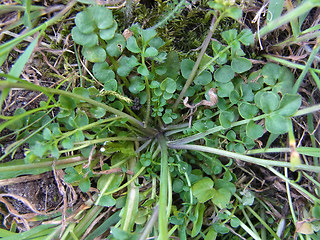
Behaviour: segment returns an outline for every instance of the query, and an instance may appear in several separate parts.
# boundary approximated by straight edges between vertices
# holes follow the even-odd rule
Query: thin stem
[[[187,90],[193,81],[195,77],[202,58],[203,57],[208,46],[211,40],[213,33],[218,25],[218,24],[222,18],[223,15],[221,15],[217,20],[216,22],[214,16],[212,19],[210,30],[207,36],[202,45],[202,48],[194,66],[190,74],[188,79],[173,106],[173,111],[175,111],[185,94]]]
[[[159,135],[158,139],[159,139],[160,146],[161,150],[161,166],[160,181],[160,185],[159,206],[159,240],[167,240],[168,238],[168,222],[167,211],[168,211],[167,207],[168,201],[167,203],[168,195],[168,148],[166,144],[166,140],[163,135]]]
[[[182,149],[199,151],[211,153],[227,157],[236,159],[266,167],[274,166],[281,167],[292,167],[291,163],[289,162],[278,161],[261,159],[262,158],[257,158],[237,153],[227,151],[215,148],[197,145],[187,144],[186,145],[180,144],[170,144],[169,142],[168,146],[169,148],[178,149]],[[320,168],[319,166],[315,166],[300,164],[295,166],[296,169],[309,171],[312,172],[320,172]]]
[[[296,16],[300,16],[307,12],[308,12],[313,8],[320,5],[318,1],[312,0],[314,1],[305,1],[299,6],[293,10],[282,16],[273,21],[269,22],[266,26],[262,28],[259,32],[260,37],[262,37],[270,32],[287,23],[291,21],[293,19],[298,17]]]
[[[65,91],[57,89],[55,89],[39,86],[36,85],[20,79],[20,83],[15,82],[1,81],[0,82],[0,89],[9,88],[21,88],[30,90],[43,92],[47,94],[54,94],[66,96],[75,99],[84,101],[91,104],[95,106],[101,107],[109,112],[114,114],[123,118],[127,118],[130,123],[135,126],[147,133],[146,135],[150,135],[150,134],[154,135],[157,131],[155,129],[149,128],[144,128],[144,127],[143,123],[131,116],[125,113],[107,105],[103,103],[93,100],[94,99],[84,97],[80,95]],[[0,74],[0,76],[8,76],[5,74]]]

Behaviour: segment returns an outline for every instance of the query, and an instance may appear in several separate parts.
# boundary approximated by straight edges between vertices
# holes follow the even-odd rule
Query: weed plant
[[[319,51],[319,25],[300,31],[305,16],[313,7],[319,7],[318,1],[307,0],[281,17],[277,7],[281,1],[270,1],[268,23],[254,35],[249,28],[226,29],[217,34],[216,30],[224,20],[237,21],[242,17],[242,10],[234,1],[217,0],[201,2],[207,6],[206,18],[213,19],[195,60],[186,53],[181,55],[172,50],[166,51],[171,39],[162,39],[158,33],[179,10],[191,4],[185,1],[172,1],[168,12],[153,27],[145,28],[138,24],[133,24],[123,33],[119,29],[120,19],[115,19],[111,10],[92,1],[78,1],[87,4],[76,14],[71,34],[76,48],[80,46],[81,51],[77,58],[79,63],[84,59],[89,63],[86,68],[91,77],[84,76],[79,64],[80,78],[73,82],[67,79],[54,88],[40,86],[19,78],[38,41],[40,35],[64,13],[74,6],[73,0],[61,14],[34,28],[33,22],[39,10],[28,1],[23,1],[21,8],[24,13],[22,24],[30,28],[28,32],[0,45],[0,65],[4,63],[13,47],[35,33],[39,33],[12,66],[9,74],[0,73],[3,78],[0,82],[2,107],[10,89],[25,89],[44,93],[49,99],[41,102],[39,107],[31,110],[17,109],[14,116],[0,115],[3,120],[0,130],[9,129],[17,141],[6,148],[1,160],[8,156],[13,156],[20,144],[27,143],[24,159],[16,159],[7,163],[0,163],[0,178],[4,180],[27,174],[37,174],[53,170],[60,191],[66,193],[63,185],[77,187],[90,197],[79,209],[73,209],[65,202],[59,214],[50,212],[42,213],[35,221],[41,218],[51,221],[17,234],[12,224],[11,230],[0,229],[0,236],[6,239],[95,239],[100,236],[109,239],[212,239],[289,239],[293,236],[303,239],[319,239],[319,222],[320,212],[319,185],[315,174],[320,173],[318,140],[313,138],[313,146],[297,146],[294,127],[295,118],[307,115],[310,133],[314,131],[312,114],[320,109],[319,103],[301,108],[302,98],[298,90],[309,71],[319,89],[319,68],[311,66]],[[294,31],[292,37],[279,44],[290,45],[308,37],[316,40],[306,65],[299,65],[268,55],[263,56],[279,63],[269,62],[258,68],[253,66],[254,60],[247,58],[243,46],[248,48],[261,38],[289,21]],[[266,169],[284,182],[290,211],[290,217],[265,214],[285,207],[285,203],[272,203],[254,191],[247,180],[240,179],[242,173],[261,168]],[[302,194],[309,201],[303,209],[296,209],[292,202],[292,188]],[[314,185],[312,192],[290,178],[288,173],[296,173]],[[289,160],[255,157],[252,154],[282,153]],[[289,140],[282,148],[269,147],[276,141],[281,142],[287,135]],[[289,68],[293,67],[303,70],[297,80]],[[64,169],[64,177],[58,175],[58,169]],[[245,187],[240,181],[247,181]]]

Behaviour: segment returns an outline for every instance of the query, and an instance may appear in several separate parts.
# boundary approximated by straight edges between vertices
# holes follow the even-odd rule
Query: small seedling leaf
[[[176,90],[176,83],[173,79],[169,78],[167,78],[160,84],[160,88],[162,91],[166,91],[168,93],[174,93]]]
[[[88,61],[93,62],[104,62],[106,58],[106,52],[102,47],[96,46],[92,46],[94,47],[83,47],[82,52],[83,55]]]
[[[137,68],[137,72],[143,76],[148,76],[150,73],[146,65],[144,64],[142,65],[141,65]]]
[[[256,116],[259,110],[254,104],[251,104],[247,102],[242,102],[239,106],[238,110],[240,115],[245,119],[250,119]]]
[[[72,37],[75,43],[79,44],[83,46],[92,47],[96,45],[98,45],[98,37],[96,33],[91,33],[85,34],[81,32],[77,26],[73,28],[71,34],[72,32]]]
[[[126,48],[130,51],[134,53],[140,53],[141,51],[141,50],[138,45],[135,37],[133,36],[132,36],[127,39],[127,43]]]
[[[220,123],[222,127],[227,128],[229,128],[230,127],[232,122],[234,119],[234,113],[232,112],[226,111],[224,111],[220,113],[219,118]]]
[[[139,77],[133,77],[130,82],[129,91],[134,94],[138,94],[140,92],[145,89],[145,84],[143,79]]]
[[[263,92],[260,98],[260,102],[261,110],[265,113],[271,113],[278,109],[279,105],[279,96],[276,94],[272,92]]]
[[[89,109],[91,110],[90,111],[94,117],[100,119],[98,118],[102,118],[106,113],[106,110],[104,108],[98,107],[93,107]]]
[[[158,50],[156,48],[152,47],[148,47],[145,52],[144,55],[146,57],[154,57],[158,55]]]
[[[215,71],[214,75],[214,79],[219,82],[224,83],[226,83],[230,81],[234,78],[235,74],[235,73],[231,67],[232,66],[226,65],[224,65]]]
[[[212,74],[208,71],[203,71],[201,74],[194,79],[194,83],[197,85],[202,85],[204,86],[208,84],[212,81]]]
[[[252,65],[251,61],[243,57],[236,57],[232,59],[231,66],[232,70],[237,73],[242,73],[247,71],[251,69]]]
[[[277,114],[272,114],[274,115],[267,116],[265,119],[265,124],[266,128],[270,133],[277,134],[283,134],[288,132],[290,124],[291,123],[289,118],[281,116]]]
[[[148,29],[143,29],[141,32],[141,34],[144,46],[146,46],[149,42],[149,41],[155,37],[157,33],[155,29],[150,28]]]
[[[254,36],[250,29],[244,29],[239,33],[238,38],[238,40],[246,46],[250,46],[249,45],[254,43]]]
[[[133,69],[135,67],[138,65],[139,65],[139,63],[136,57],[132,56],[130,58],[125,56],[124,56],[120,58],[119,63],[120,66],[118,67],[117,72],[121,77],[127,77]]]
[[[297,94],[285,94],[281,99],[279,108],[276,113],[282,116],[290,116],[297,112],[297,111],[301,104],[301,96]]]
[[[230,17],[236,20],[240,19],[242,15],[242,9],[241,9],[237,7],[230,7],[228,8],[227,8],[226,12],[226,16]]]
[[[103,6],[93,5],[95,6],[92,6],[87,9],[90,14],[96,25],[99,29],[104,29],[111,28],[113,24],[113,20],[112,11],[107,8]],[[92,23],[92,20],[91,21]]]
[[[198,200],[201,203],[203,203],[209,200],[213,197],[214,197],[215,191],[215,189],[213,189],[213,182],[210,178],[206,177],[197,182],[192,186],[192,190],[193,194]]]
[[[79,12],[76,16],[75,21],[76,25],[80,31],[84,34],[86,34],[93,33],[96,27],[95,23],[92,20],[92,18],[90,13],[87,8],[85,11]]]
[[[249,121],[246,127],[246,132],[247,136],[254,140],[260,138],[263,134],[263,127],[260,125],[255,124],[254,121],[250,121],[250,123]]]
[[[211,200],[215,205],[222,209],[225,208],[226,208],[230,201],[232,195],[231,194],[229,190],[222,188],[217,190],[215,189],[213,189],[214,193],[213,194],[213,198]]]
[[[112,27],[111,27],[107,29],[101,29],[99,33],[100,37],[106,41],[113,39],[118,26],[116,21],[114,21]]]
[[[88,178],[84,178],[80,180],[79,187],[82,192],[88,192],[90,188],[91,184],[90,179],[87,177]]]
[[[194,65],[194,61],[193,61],[190,59],[183,59],[181,63],[181,71],[182,75],[185,79],[189,79],[188,78],[192,70]]]

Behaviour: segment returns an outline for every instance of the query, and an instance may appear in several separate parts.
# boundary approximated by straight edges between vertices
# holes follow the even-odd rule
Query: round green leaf
[[[151,28],[147,29],[143,29],[141,32],[141,34],[144,46],[152,39],[156,36],[157,33],[155,29]]]
[[[192,187],[192,191],[193,195],[197,198],[200,203],[203,203],[209,200],[213,197],[215,193],[215,189],[213,189],[213,182],[210,178],[206,177],[196,182]]]
[[[158,49],[166,43],[159,37],[157,37],[153,38],[149,43],[149,46],[153,47],[157,49]]]
[[[249,46],[249,45],[254,43],[254,36],[251,30],[249,29],[244,29],[239,33],[238,37],[239,41],[245,45],[245,46]]]
[[[276,94],[272,92],[263,92],[260,98],[260,104],[261,108],[264,113],[270,113],[278,109],[279,105],[279,96]]]
[[[89,11],[86,9],[85,11],[81,12],[79,12],[76,16],[75,21],[76,25],[81,32],[85,34],[93,33],[96,27],[96,26],[91,16]]]
[[[124,37],[120,34],[117,34],[117,32],[112,39],[107,41],[107,45],[106,50],[108,54],[109,55],[115,57],[119,57],[126,46],[126,41]]]
[[[254,121],[250,121],[250,123],[249,121],[246,127],[246,135],[252,139],[254,140],[260,138],[263,134],[263,127],[260,125],[255,124]]]
[[[117,25],[116,21],[114,21],[112,27],[111,27],[107,29],[101,29],[99,34],[101,38],[105,40],[105,41],[112,40],[110,39],[114,38],[116,30],[117,30]]]
[[[113,20],[112,11],[107,8],[103,6],[94,5],[94,6],[89,7],[88,10],[92,18],[99,29],[104,29],[111,28],[113,24]]]
[[[232,18],[236,20],[240,19],[242,15],[242,9],[237,7],[228,7],[226,10],[226,12],[227,16]]]
[[[236,133],[232,130],[228,131],[228,133],[226,135],[227,139],[230,141],[234,141],[236,138]]]
[[[301,96],[297,94],[285,94],[281,99],[279,108],[276,113],[282,116],[290,116],[294,114],[298,109],[301,105]]]
[[[139,77],[133,77],[130,81],[129,91],[134,94],[136,94],[140,92],[145,89],[145,84],[143,79]]]
[[[176,90],[176,83],[173,79],[169,78],[166,78],[160,85],[160,87],[162,91],[166,91],[168,93],[174,93]]]
[[[82,52],[83,55],[88,61],[93,62],[104,62],[106,59],[106,52],[103,48],[98,46],[93,46],[95,47],[83,47]]]
[[[232,70],[231,66],[227,65],[223,65],[223,66],[216,70],[214,74],[214,79],[219,82],[224,83],[226,83],[230,81],[234,78],[235,74],[236,73]]]
[[[144,55],[146,57],[154,57],[158,55],[158,50],[156,48],[152,47],[148,47],[145,52]]]
[[[90,111],[95,118],[101,118],[106,114],[106,110],[104,108],[98,107],[93,107],[89,109],[91,110]]]
[[[104,85],[104,90],[111,91],[116,91],[117,89],[117,81],[114,79],[110,79],[106,81]]]
[[[75,87],[72,92],[78,95],[88,98],[90,98],[90,94],[88,89],[81,87]]]
[[[90,188],[91,184],[90,179],[88,178],[84,178],[80,180],[79,187],[82,192],[88,192]]]
[[[72,33],[72,37],[75,43],[79,44],[83,46],[91,47],[97,45],[98,45],[98,37],[96,33],[91,33],[85,34],[81,32],[77,26],[73,28],[71,32]]]
[[[141,65],[137,68],[137,72],[143,76],[148,76],[149,75],[149,71],[146,65],[144,64],[142,65]]]
[[[225,83],[217,83],[217,94],[220,98],[227,97],[228,97],[233,90],[234,90],[234,86],[232,82],[229,82]]]
[[[127,77],[133,69],[135,67],[138,65],[139,65],[139,63],[136,57],[132,56],[130,58],[126,56],[124,56],[120,58],[119,62],[119,66],[117,70],[117,73],[122,77]]]
[[[96,78],[101,82],[104,83],[109,80],[115,78],[115,74],[110,68],[107,62],[103,62],[99,63],[95,63],[93,66],[93,73]]]
[[[126,48],[130,51],[134,53],[140,53],[141,51],[141,50],[138,45],[135,37],[133,36],[132,36],[127,39],[127,43]]]
[[[289,118],[278,115],[276,114],[272,114],[274,115],[267,116],[265,119],[265,124],[266,128],[270,133],[277,134],[283,134],[288,132],[291,122]]]
[[[190,59],[183,59],[181,63],[181,71],[182,75],[185,79],[189,79],[188,78],[192,70],[194,65],[194,61],[193,61]]]
[[[234,90],[230,92],[229,97],[230,100],[232,104],[237,104],[240,99],[240,93],[239,95],[238,91]]]
[[[62,108],[69,109],[74,109],[76,106],[76,102],[75,100],[71,98],[66,96],[60,95],[59,98],[60,105]]]
[[[251,61],[243,57],[236,57],[232,59],[231,66],[232,70],[236,72],[237,73],[242,73],[248,71],[250,68],[251,70],[252,65]]]
[[[51,140],[52,138],[52,134],[50,130],[51,129],[45,128],[43,131],[42,135],[45,140]]]
[[[224,111],[220,113],[219,118],[220,123],[222,127],[227,128],[229,128],[230,127],[232,122],[234,119],[234,113],[232,112],[226,111]]]
[[[245,119],[250,119],[254,117],[255,117],[259,110],[255,105],[245,102],[242,102],[244,103],[241,103],[238,109],[240,115]]]
[[[209,84],[212,80],[212,74],[208,71],[204,70],[206,71],[204,71],[198,76],[194,79],[194,83],[197,85],[204,85],[202,86]]]

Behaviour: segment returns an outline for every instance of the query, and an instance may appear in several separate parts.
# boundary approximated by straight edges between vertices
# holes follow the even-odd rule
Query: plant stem
[[[167,240],[168,238],[168,219],[167,214],[168,208],[167,210],[168,189],[168,148],[166,142],[166,140],[163,135],[159,135],[158,138],[161,150],[161,166],[160,181],[160,185],[159,206],[159,240]]]
[[[274,166],[281,167],[292,167],[291,163],[289,162],[278,161],[261,159],[237,153],[227,151],[215,148],[197,145],[188,144],[182,145],[184,144],[170,144],[169,142],[168,146],[169,148],[178,149],[183,149],[199,151],[211,153],[227,157],[236,159],[266,167]],[[300,164],[295,166],[296,169],[309,171],[312,172],[320,172],[320,168],[319,166],[315,166]]]
[[[43,92],[49,94],[54,94],[66,96],[75,99],[84,101],[89,103],[95,106],[100,107],[108,111],[109,112],[121,117],[126,118],[127,118],[130,123],[138,128],[144,130],[142,131],[146,133],[146,135],[153,135],[157,133],[158,132],[154,129],[150,128],[144,128],[144,124],[138,120],[131,116],[105,104],[94,100],[90,98],[87,98],[71,92],[39,86],[36,85],[20,79],[20,83],[4,81],[0,81],[0,89],[7,88],[21,88],[30,90]],[[0,75],[4,75],[8,76],[6,74],[2,74]]]
[[[194,66],[189,76],[187,81],[184,86],[173,106],[173,111],[175,111],[185,94],[187,90],[193,81],[195,77],[202,58],[203,57],[208,46],[211,40],[211,38],[218,24],[222,18],[220,18],[224,15],[222,15],[216,20],[218,21],[215,21],[215,17],[212,18],[211,26],[209,32],[202,45],[202,48]]]
[[[282,16],[273,21],[269,22],[266,26],[261,29],[259,33],[260,37],[262,37],[272,31],[285,24],[289,22],[293,19],[304,14],[304,13],[308,12],[313,8],[317,6],[320,6],[320,3],[319,2],[315,0],[310,0],[312,1],[304,1],[301,5],[297,7],[293,10]]]

